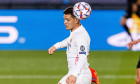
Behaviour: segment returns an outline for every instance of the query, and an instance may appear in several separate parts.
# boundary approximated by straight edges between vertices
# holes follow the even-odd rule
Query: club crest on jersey
[[[81,52],[82,51],[86,50],[85,49],[85,48],[82,44],[80,47]]]
[[[73,39],[73,36],[70,40],[71,43]]]

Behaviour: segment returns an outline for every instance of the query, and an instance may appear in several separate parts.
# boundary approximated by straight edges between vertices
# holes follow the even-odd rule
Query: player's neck
[[[81,24],[76,24],[76,26],[70,31],[72,32],[81,26]]]

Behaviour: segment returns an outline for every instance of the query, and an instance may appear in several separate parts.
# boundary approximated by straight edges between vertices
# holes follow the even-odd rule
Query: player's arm
[[[95,82],[91,82],[91,84],[97,84]]]
[[[129,36],[130,36],[131,40],[132,42],[133,40],[131,34],[129,30],[129,29],[126,24],[128,24],[126,22],[127,18],[125,17],[124,16],[121,20],[120,24],[121,24]]]
[[[95,70],[91,68],[89,68],[91,72],[92,76],[91,84],[99,84],[99,82],[97,74]]]
[[[79,35],[75,37],[76,41],[77,48],[78,52],[78,62],[77,62],[75,67],[72,71],[72,72],[68,78],[67,77],[66,81],[68,84],[71,83],[69,84],[73,83],[72,84],[74,83],[75,84],[77,79],[78,74],[80,73],[84,65],[87,60],[87,51],[86,53],[87,49],[86,43],[87,45],[86,40],[87,42],[86,38],[82,38],[86,36],[83,36],[82,34],[80,35]]]
[[[80,34],[74,39],[76,39],[76,43],[78,52],[78,60],[74,69],[73,70],[71,75],[74,75],[76,78],[77,76],[81,71],[84,65],[87,61],[87,56],[88,50],[87,46],[88,42],[87,44],[87,38],[84,38],[86,37],[82,34]]]
[[[69,38],[66,38],[66,39],[62,41],[57,43],[50,48],[48,49],[48,53],[51,54],[53,54],[55,50],[56,52],[56,49],[63,48],[67,46],[67,39]]]
[[[131,43],[128,43],[129,48],[132,48],[133,45],[138,43],[139,41],[140,43],[140,39],[138,39],[138,40],[130,42]]]

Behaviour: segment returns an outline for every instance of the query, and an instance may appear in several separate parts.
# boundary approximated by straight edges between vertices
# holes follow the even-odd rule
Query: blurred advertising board
[[[70,35],[70,31],[66,30],[64,24],[63,14],[63,10],[0,10],[0,50],[46,50],[50,47],[57,42],[61,41]],[[126,50],[126,44],[127,44],[129,40],[130,42],[129,37],[120,24],[120,19],[125,13],[125,11],[121,10],[93,10],[91,15],[88,19],[84,20],[81,21],[81,22],[88,32],[91,38],[91,44],[90,49],[93,50]],[[116,35],[115,37],[121,39],[114,39],[114,35]],[[120,33],[123,34],[121,33],[125,34],[123,36],[121,35],[120,37]]]

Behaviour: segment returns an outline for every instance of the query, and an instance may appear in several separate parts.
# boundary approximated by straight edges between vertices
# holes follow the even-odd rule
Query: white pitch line
[[[64,76],[60,75],[0,75],[0,79],[58,79]]]
[[[60,79],[65,75],[0,75],[0,79]],[[99,79],[134,79],[137,77],[134,75],[101,75],[100,74]]]
[[[104,79],[135,79],[137,77],[134,75],[102,75],[100,76],[99,77],[99,78]]]

